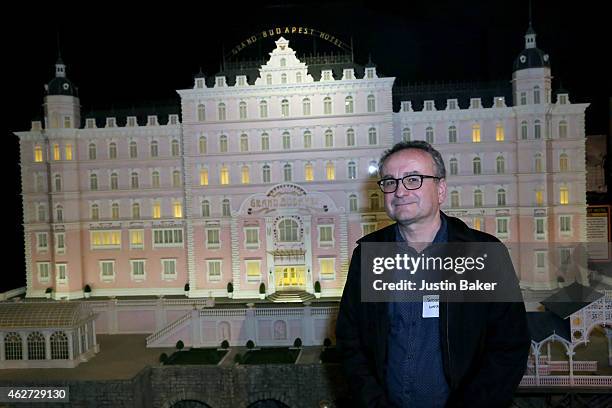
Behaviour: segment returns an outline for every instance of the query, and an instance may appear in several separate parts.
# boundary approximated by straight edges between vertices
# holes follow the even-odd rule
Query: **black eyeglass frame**
[[[417,190],[421,188],[423,184],[423,179],[434,179],[439,180],[443,178],[440,177],[428,175],[414,174],[410,174],[405,176],[401,178],[394,178],[388,177],[378,180],[377,184],[381,190],[384,194],[388,194],[395,193],[399,187],[399,181],[402,181],[402,185],[408,190]],[[411,177],[416,177],[420,178],[420,182],[419,186],[415,188],[411,188],[407,187],[404,181]],[[395,188],[391,191],[384,191],[382,183],[391,180],[395,180]]]

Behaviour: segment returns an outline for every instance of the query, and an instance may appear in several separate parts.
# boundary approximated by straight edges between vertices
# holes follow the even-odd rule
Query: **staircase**
[[[314,299],[314,295],[311,294],[304,291],[278,291],[267,297],[267,299],[273,302],[278,303],[300,303]]]

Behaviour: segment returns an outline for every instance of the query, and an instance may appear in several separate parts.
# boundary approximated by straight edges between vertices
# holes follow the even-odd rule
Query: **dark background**
[[[253,1],[248,3],[230,2],[215,5],[201,1],[201,6],[151,2],[132,8],[123,3],[96,2],[83,10],[56,2],[52,8],[15,9],[5,13],[3,22],[5,112],[4,119],[7,153],[1,163],[7,194],[2,202],[8,222],[3,247],[9,260],[1,270],[0,291],[25,285],[21,197],[18,138],[11,132],[29,130],[31,120],[42,120],[43,85],[54,77],[54,67],[58,54],[58,33],[62,57],[67,67],[67,76],[79,89],[83,115],[92,110],[161,105],[170,101],[178,105],[179,100],[175,90],[193,87],[193,76],[201,68],[208,77],[219,71],[222,57],[242,40],[266,28],[289,25],[310,27],[336,36],[346,43],[353,41],[355,62],[365,64],[370,56],[380,74],[394,77],[403,84],[466,81],[511,80],[513,61],[522,49],[529,18],[529,1],[426,1],[359,1],[296,2]],[[570,101],[592,103],[586,112],[586,134],[609,134],[611,102],[610,15],[603,1],[562,2],[550,0],[533,0],[532,19],[538,47],[550,55],[553,78],[553,91],[561,86],[570,92]],[[298,54],[339,51],[328,44],[303,37],[286,36]],[[263,57],[274,48],[273,39],[267,39],[241,52],[239,58]]]

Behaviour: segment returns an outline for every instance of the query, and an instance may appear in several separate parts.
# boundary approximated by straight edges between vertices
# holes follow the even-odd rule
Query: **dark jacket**
[[[439,324],[444,373],[450,388],[448,407],[508,407],[525,371],[530,344],[524,303],[447,303],[440,301]],[[361,302],[360,281],[361,245],[358,245],[353,254],[340,306],[336,329],[337,344],[353,397],[360,406],[373,407],[392,406],[386,394],[385,369],[389,320],[387,303],[371,303]],[[496,237],[470,228],[459,219],[441,214],[446,217],[448,228],[448,242],[500,242]],[[394,224],[361,238],[358,242],[395,242]],[[505,263],[513,274],[515,274],[508,253],[504,251],[507,258]]]

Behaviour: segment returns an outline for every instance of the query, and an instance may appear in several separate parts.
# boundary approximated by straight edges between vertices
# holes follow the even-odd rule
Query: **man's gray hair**
[[[435,177],[445,178],[446,172],[444,161],[440,153],[432,145],[425,141],[419,140],[414,141],[404,141],[396,143],[394,146],[384,152],[378,164],[379,175],[381,175],[384,162],[393,154],[406,149],[417,149],[428,153],[431,155],[434,165]]]

